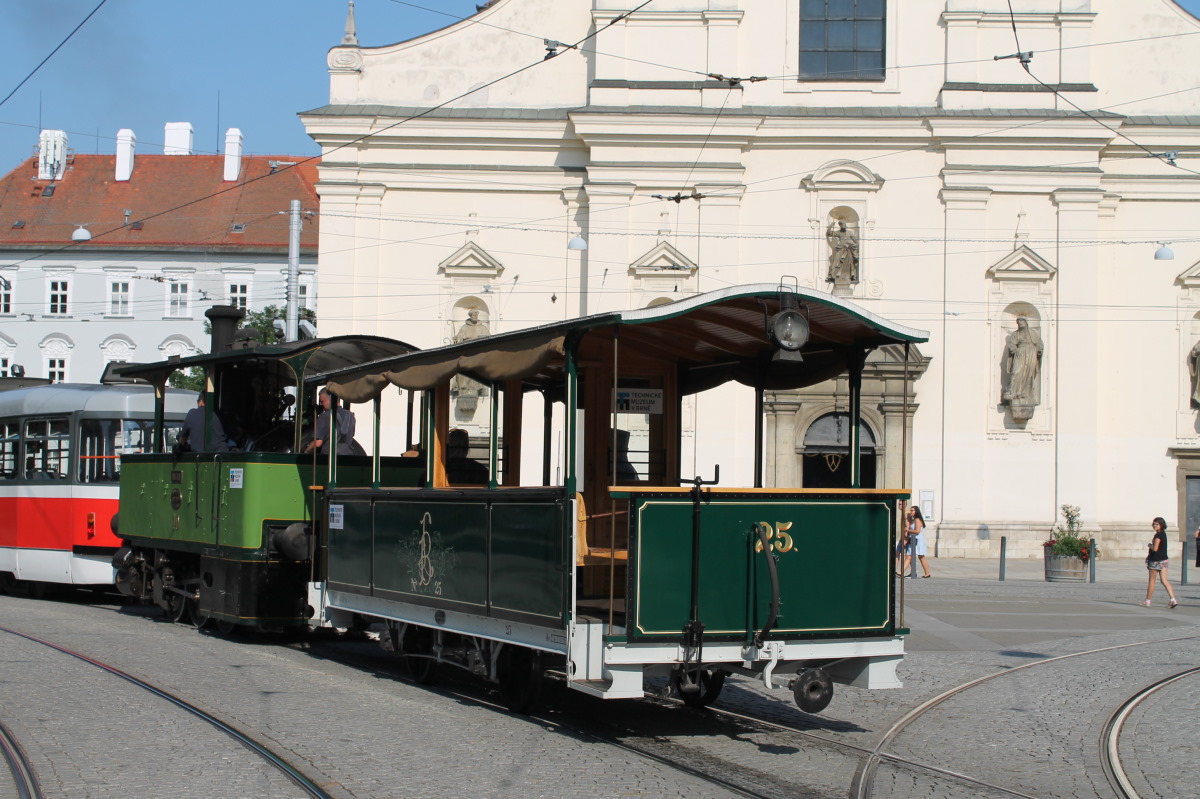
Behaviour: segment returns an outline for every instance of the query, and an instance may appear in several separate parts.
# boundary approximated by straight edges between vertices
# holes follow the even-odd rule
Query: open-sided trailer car
[[[802,709],[815,712],[829,704],[833,681],[869,688],[899,687],[895,669],[904,652],[892,562],[901,506],[909,489],[863,487],[858,455],[862,367],[872,348],[926,341],[926,333],[889,322],[841,298],[801,288],[748,284],[645,309],[604,313],[362,364],[309,378],[350,403],[373,402],[377,426],[382,397],[422,391],[423,437],[424,477],[419,487],[387,486],[379,476],[346,485],[333,458],[324,485],[324,527],[317,532],[323,573],[321,612],[345,625],[353,615],[388,623],[389,638],[420,680],[449,663],[498,682],[511,707],[526,708],[536,699],[545,670],[559,672],[572,688],[605,698],[641,697],[647,676],[667,677],[691,705],[713,702],[727,674],[753,675],[770,686],[787,679]],[[848,485],[838,488],[764,487],[763,393],[812,385],[842,377],[849,420]]]

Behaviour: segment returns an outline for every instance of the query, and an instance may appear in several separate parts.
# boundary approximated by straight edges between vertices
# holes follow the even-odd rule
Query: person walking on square
[[[911,559],[915,556],[920,563],[924,572],[923,578],[932,577],[926,558],[927,552],[927,546],[923,532],[925,527],[924,519],[919,507],[912,505],[907,515],[907,528],[908,546],[901,574],[907,573],[911,564]]]
[[[1152,540],[1148,546],[1148,554],[1146,560],[1148,572],[1148,585],[1145,599],[1141,605],[1148,607],[1152,605],[1152,597],[1155,590],[1156,577],[1161,581],[1169,596],[1168,609],[1176,607],[1178,603],[1168,578],[1168,558],[1166,532],[1166,521],[1161,517],[1156,517],[1151,524],[1155,532]]]

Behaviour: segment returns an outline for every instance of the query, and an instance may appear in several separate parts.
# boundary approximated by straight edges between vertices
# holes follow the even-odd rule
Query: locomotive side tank
[[[313,376],[345,401],[376,404],[387,387],[423,392],[423,487],[368,484],[332,467],[325,485],[319,535],[325,558],[322,616],[335,620],[362,617],[387,623],[388,641],[422,681],[444,666],[458,666],[497,682],[514,710],[533,706],[545,671],[555,671],[574,689],[605,698],[641,697],[648,678],[665,678],[684,701],[699,706],[715,700],[728,674],[753,676],[771,687],[786,678],[801,708],[816,712],[829,703],[835,681],[871,688],[899,687],[895,669],[904,653],[892,561],[901,504],[909,490],[862,486],[858,442],[862,365],[872,348],[925,341],[925,333],[893,324],[832,295],[775,285],[732,287],[653,308],[604,314],[474,340]],[[846,485],[837,489],[764,485],[763,393],[811,385],[842,376],[851,432]]]
[[[309,594],[316,580],[311,523],[317,463],[326,457],[304,451],[316,418],[314,398],[304,396],[301,389],[306,373],[411,351],[411,346],[390,339],[352,336],[263,345],[233,346],[234,337],[219,329],[229,315],[223,307],[214,318],[214,353],[125,369],[125,373],[161,385],[178,369],[202,370],[205,379],[204,404],[197,409],[197,424],[224,435],[191,434],[187,446],[126,458],[121,489],[120,535],[124,545],[113,559],[119,588],[130,596],[159,605],[176,620],[203,624],[211,620],[227,630],[239,625],[273,629],[306,626],[314,613]],[[390,481],[414,486],[418,471],[398,460],[387,468]],[[360,456],[342,462],[343,471],[352,478],[371,467],[370,459]]]

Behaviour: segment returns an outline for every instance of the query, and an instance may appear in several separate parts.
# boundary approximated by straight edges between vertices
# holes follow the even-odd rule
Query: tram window
[[[93,419],[82,419],[80,425],[78,480],[82,482],[116,482],[120,475],[121,456],[126,455],[153,452],[153,422],[149,420]],[[167,450],[171,449],[176,442],[180,426],[178,422],[166,424]]]
[[[20,442],[19,423],[12,421],[10,422],[0,422],[0,479],[12,480],[18,476],[18,451]]]
[[[46,480],[65,479],[69,473],[70,445],[70,423],[68,417],[27,421],[25,426],[24,437],[25,478],[32,480]]]

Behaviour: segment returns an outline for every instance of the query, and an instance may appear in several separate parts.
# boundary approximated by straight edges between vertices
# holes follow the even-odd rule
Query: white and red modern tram
[[[117,511],[121,455],[151,451],[154,422],[154,388],[144,384],[56,384],[0,391],[0,587],[13,580],[80,585],[113,584],[111,557],[121,544],[110,526]],[[194,392],[169,389],[166,404],[167,447],[171,446],[185,414],[196,403]]]

